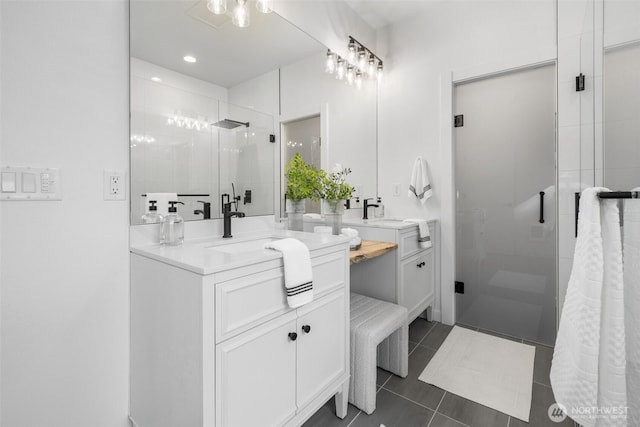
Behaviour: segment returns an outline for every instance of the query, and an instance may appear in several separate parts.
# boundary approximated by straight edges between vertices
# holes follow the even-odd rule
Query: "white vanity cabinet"
[[[295,309],[290,308],[285,301],[283,260],[272,253],[248,262],[244,265],[203,274],[145,256],[144,251],[131,254],[131,420],[137,427],[182,426],[252,427],[257,426],[299,426],[335,394],[337,413],[346,414],[349,373],[349,276],[348,245],[343,239],[340,244],[326,245],[311,250],[314,285],[314,301]]]
[[[433,244],[431,248],[422,249],[418,241],[418,227],[414,224],[405,224],[399,221],[371,221],[367,223],[349,223],[344,225],[356,229],[362,239],[392,242],[399,244],[397,250],[383,256],[361,263],[352,265],[351,272],[351,288],[353,292],[395,303],[405,306],[408,310],[408,319],[410,323],[428,308],[434,309],[436,273],[435,268],[436,222],[429,222],[430,233]]]

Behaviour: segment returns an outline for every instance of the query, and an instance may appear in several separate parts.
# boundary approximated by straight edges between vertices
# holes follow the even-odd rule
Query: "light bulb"
[[[336,78],[340,80],[342,80],[345,76],[346,69],[345,66],[345,61],[341,58],[339,58],[337,62],[336,74]]]
[[[250,15],[249,10],[246,4],[248,0],[236,0],[236,5],[233,12],[233,16],[232,21],[234,25],[241,28],[248,27],[250,23]]]
[[[357,88],[357,89],[361,89],[362,85],[362,74],[361,72],[357,72],[355,76],[355,84]]]
[[[371,78],[374,78],[375,77],[376,69],[376,62],[375,58],[373,54],[371,54],[369,58],[368,68],[367,72]]]
[[[383,65],[382,61],[380,61],[377,68],[377,72],[376,76],[378,81],[381,81],[383,77]]]
[[[361,69],[365,69],[367,58],[366,52],[364,48],[360,48],[358,52],[358,60],[357,67]]]
[[[355,72],[353,66],[349,65],[347,69],[346,78],[347,78],[347,82],[349,85],[353,85],[355,78]]]
[[[356,58],[356,47],[354,39],[350,39],[348,46],[348,57],[347,57],[349,62],[354,62]]]
[[[257,0],[256,3],[256,9],[263,13],[271,13],[273,9],[273,0]]]
[[[330,51],[332,50],[328,50],[327,53],[326,64],[325,71],[330,74],[334,73],[336,66],[335,54]]]
[[[215,14],[219,15],[221,14],[225,14],[227,10],[226,0],[207,0],[207,6],[208,10]]]

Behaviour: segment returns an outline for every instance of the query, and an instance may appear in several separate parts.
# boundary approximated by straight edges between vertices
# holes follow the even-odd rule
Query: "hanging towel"
[[[157,211],[160,214],[164,216],[168,214],[169,201],[178,201],[177,193],[146,193],[146,201],[144,209],[145,212],[148,212],[149,205],[149,201],[154,200],[156,201]]]
[[[291,308],[299,307],[313,300],[313,291],[312,270],[309,250],[305,244],[298,240],[293,238],[287,238],[265,243],[264,248],[277,250],[282,253],[284,266],[284,275],[285,289],[288,303]]]
[[[432,189],[428,177],[426,160],[425,162],[419,155],[415,160],[412,172],[408,195],[410,197],[415,196],[423,205],[432,195]]]
[[[585,427],[600,426],[626,426],[626,419],[595,412],[595,411],[626,408],[624,301],[621,243],[617,202],[612,199],[598,199],[597,193],[609,190],[602,188],[590,188],[583,191],[580,201],[578,228],[573,264],[557,336],[550,375],[551,383],[556,401],[565,406],[570,417]]]
[[[429,229],[427,221],[422,219],[405,219],[404,222],[409,223],[414,223],[418,225],[418,240],[420,247],[424,249],[432,247],[432,243]]]
[[[624,201],[624,216],[623,238],[625,301],[625,322],[627,365],[627,402],[628,406],[627,417],[627,425],[632,426],[640,426],[640,298],[640,200],[630,199]],[[632,191],[640,191],[640,188],[636,188]]]

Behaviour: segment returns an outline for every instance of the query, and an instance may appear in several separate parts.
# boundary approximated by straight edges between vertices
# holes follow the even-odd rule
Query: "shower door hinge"
[[[585,76],[581,73],[575,78],[576,80],[576,92],[583,91],[585,90]]]
[[[276,139],[275,134],[270,134],[269,137],[269,142],[271,143],[275,143],[276,141]]]
[[[464,118],[462,114],[460,115],[455,115],[454,118],[454,127],[463,127],[464,125]]]
[[[464,282],[456,281],[454,283],[454,292],[457,293],[464,294]]]

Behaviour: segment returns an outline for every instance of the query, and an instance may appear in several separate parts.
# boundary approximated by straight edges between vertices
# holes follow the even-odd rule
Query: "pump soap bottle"
[[[382,202],[381,197],[378,196],[377,199],[377,203],[376,203],[378,206],[374,208],[374,217],[377,218],[383,218],[384,216],[384,206]]]
[[[142,223],[144,224],[163,223],[163,216],[157,212],[157,208],[156,203],[158,202],[154,200],[150,200],[149,205],[148,212],[145,213],[141,218]]]
[[[177,213],[177,206],[176,208],[177,201],[170,201],[169,204],[168,213],[164,218],[161,229],[160,238],[160,242],[161,244],[174,246],[182,244],[184,240],[184,221]]]

